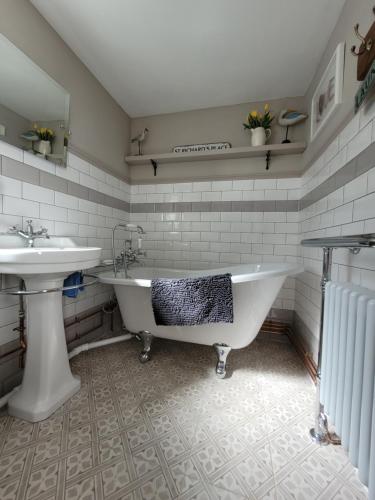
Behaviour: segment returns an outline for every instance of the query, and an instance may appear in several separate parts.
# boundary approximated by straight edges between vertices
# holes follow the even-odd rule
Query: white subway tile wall
[[[355,164],[349,166],[349,181],[341,187],[299,212],[302,238],[356,234],[375,232],[375,159],[373,154],[364,167],[374,167],[350,181],[351,169],[357,168]],[[302,176],[302,196],[306,195],[319,186],[332,175],[363,151],[375,141],[375,102],[364,107],[351,121],[340,134]],[[305,271],[296,278],[295,311],[316,338],[311,340],[311,346],[315,345],[319,332],[320,304],[320,280],[322,261],[322,253],[321,249],[303,248],[301,256]],[[346,250],[335,250],[333,254],[332,277],[341,281],[348,281],[375,290],[375,251],[370,250],[362,250],[357,256]]]
[[[147,251],[146,263],[152,266],[169,267],[188,269],[205,269],[234,264],[251,263],[296,262],[300,253],[300,232],[298,212],[276,211],[237,212],[233,211],[162,212],[146,211],[130,213],[130,221],[143,226],[147,232],[143,246]],[[161,203],[185,201],[200,202],[212,201],[219,202],[278,200],[298,200],[301,186],[301,178],[267,179],[166,184],[131,185],[131,203]],[[293,310],[294,306],[295,279],[289,277],[274,304],[275,308]]]
[[[130,220],[128,212],[83,199],[5,176],[0,176],[0,231],[5,232],[13,225],[25,226],[25,220],[32,217],[35,227],[46,226],[51,235],[68,236],[81,245],[98,246],[103,247],[103,258],[111,258],[111,229],[114,224]],[[69,155],[67,168],[58,166],[0,141],[0,155],[17,160],[33,167],[86,186],[93,186],[95,181],[95,189],[100,192],[125,201],[130,201],[130,186],[116,178],[107,174],[72,154]],[[108,301],[113,288],[98,284],[86,289],[75,299],[64,298],[64,316],[69,317]],[[16,339],[18,334],[13,330],[17,325],[18,299],[1,295],[0,300],[0,346]],[[4,279],[5,286],[18,286],[18,280],[9,276]],[[116,239],[118,252],[125,237],[125,233],[119,231]],[[93,182],[88,181],[89,176]]]

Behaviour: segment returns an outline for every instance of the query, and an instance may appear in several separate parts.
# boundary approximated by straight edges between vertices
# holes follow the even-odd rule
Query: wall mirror
[[[69,106],[70,96],[67,91],[40,68],[28,57],[5,37],[0,34],[0,140],[1,140],[61,165],[66,165],[69,130]]]

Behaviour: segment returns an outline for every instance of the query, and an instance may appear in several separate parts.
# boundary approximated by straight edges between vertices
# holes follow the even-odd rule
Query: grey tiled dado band
[[[298,211],[298,200],[274,200],[252,201],[225,201],[203,202],[150,203],[130,203],[110,196],[55,175],[51,174],[15,160],[4,156],[1,158],[1,171],[2,175],[67,194],[97,203],[128,212],[137,213],[185,212],[273,212],[277,211],[286,212],[294,212]]]
[[[332,175],[325,181],[307,194],[300,200],[300,210],[302,210],[317,202],[361,175],[365,173],[375,166],[375,143],[373,143],[364,150],[356,157],[346,164],[339,170]]]
[[[366,172],[375,166],[375,143],[373,143],[352,160],[331,176],[319,186],[304,196],[300,201],[294,200],[231,201],[195,202],[155,203],[131,203],[127,202],[46,172],[4,156],[0,158],[0,170],[2,175],[40,186],[114,208],[133,213],[191,212],[296,212],[308,207]]]
[[[1,156],[1,174],[5,176],[36,185],[93,202],[128,212],[130,212],[130,203],[89,188],[55,175],[51,174],[15,160],[8,157]]]
[[[296,200],[264,200],[262,201],[226,201],[204,202],[187,202],[165,203],[131,203],[131,213],[152,213],[175,212],[287,212],[298,212],[299,202]]]

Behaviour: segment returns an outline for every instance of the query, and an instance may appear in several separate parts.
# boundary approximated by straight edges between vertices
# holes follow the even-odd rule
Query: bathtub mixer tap
[[[50,237],[48,233],[48,228],[43,227],[38,231],[35,232],[32,223],[33,221],[30,219],[26,221],[27,225],[26,230],[22,230],[16,225],[9,228],[9,233],[16,234],[22,238],[26,240],[28,248],[34,248],[34,239],[40,238],[49,239]]]
[[[140,263],[137,257],[146,257],[146,252],[142,248],[142,236],[146,234],[144,230],[141,226],[135,224],[127,223],[120,223],[115,225],[112,231],[112,255],[114,275],[117,276],[118,266],[119,262],[124,270],[125,279],[128,277],[127,271],[129,265],[136,263]],[[117,228],[122,228],[129,231],[136,231],[138,234],[138,244],[137,249],[132,249],[132,240],[130,239],[125,240],[125,246],[119,257],[116,257],[115,252],[115,232]]]
[[[125,247],[121,254],[121,260],[128,266],[135,263],[141,264],[141,261],[137,258],[141,256],[145,258],[146,252],[142,248],[142,239],[138,237],[138,245],[137,249],[133,249],[132,244],[132,240],[130,239],[125,240]]]

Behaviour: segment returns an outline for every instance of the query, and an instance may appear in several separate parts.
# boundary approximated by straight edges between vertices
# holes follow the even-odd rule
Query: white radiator
[[[329,282],[326,287],[321,374],[321,401],[342,442],[343,447],[349,452],[349,457],[353,465],[358,467],[359,478],[364,484],[369,485],[369,499],[375,500],[375,395],[374,391],[375,381],[375,292],[354,285]]]

